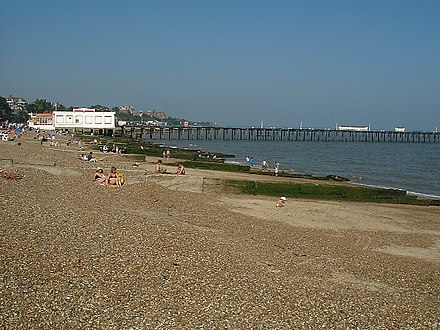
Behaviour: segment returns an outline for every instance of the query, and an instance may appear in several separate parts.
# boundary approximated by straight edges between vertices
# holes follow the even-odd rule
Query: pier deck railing
[[[317,129],[274,128],[238,128],[216,127],[191,127],[145,126],[124,126],[120,128],[121,130],[121,135],[136,139],[157,140],[237,140],[260,141],[312,141],[335,142],[384,142],[407,143],[440,143],[440,132],[406,132],[384,131],[352,131]]]

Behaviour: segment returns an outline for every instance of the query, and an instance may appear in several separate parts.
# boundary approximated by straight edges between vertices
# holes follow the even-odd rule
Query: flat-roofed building
[[[51,113],[38,113],[36,114],[30,114],[30,119],[28,120],[28,124],[29,128],[33,129],[48,130],[53,130],[55,129],[53,121],[53,114]]]
[[[73,109],[73,111],[53,111],[54,121],[54,125],[56,129],[115,129],[116,124],[115,121],[115,112],[109,112],[95,111],[95,109],[83,108],[79,108],[77,109]]]

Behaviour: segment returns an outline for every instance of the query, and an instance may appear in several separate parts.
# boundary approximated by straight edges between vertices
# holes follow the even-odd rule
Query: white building
[[[405,127],[395,127],[394,131],[397,132],[401,132],[401,133],[405,132]]]
[[[116,124],[115,121],[115,112],[98,112],[93,109],[83,108],[79,108],[72,111],[53,111],[53,120],[55,129],[115,129]]]

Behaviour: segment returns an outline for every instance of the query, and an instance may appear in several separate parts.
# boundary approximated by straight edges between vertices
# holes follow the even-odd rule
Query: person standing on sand
[[[280,165],[278,161],[276,161],[274,167],[274,172],[275,176],[278,176]]]
[[[265,171],[268,169],[268,164],[266,160],[263,160],[262,163],[262,170]]]

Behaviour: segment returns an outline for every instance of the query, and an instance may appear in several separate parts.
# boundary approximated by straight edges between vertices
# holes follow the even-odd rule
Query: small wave
[[[351,184],[361,186],[369,187],[373,188],[388,189],[398,190],[403,191],[407,191],[404,189],[398,188],[386,186],[370,184],[359,183],[355,182],[351,182]]]
[[[361,186],[376,188],[385,189],[389,189],[396,190],[405,191],[407,195],[418,196],[416,197],[431,199],[436,200],[440,200],[440,196],[431,194],[428,194],[410,191],[404,189],[392,187],[378,185],[366,184],[365,184],[353,182],[350,184]]]
[[[422,198],[432,199],[435,200],[440,200],[440,196],[436,195],[420,193],[409,191],[407,191],[407,195],[411,195],[416,196]]]

